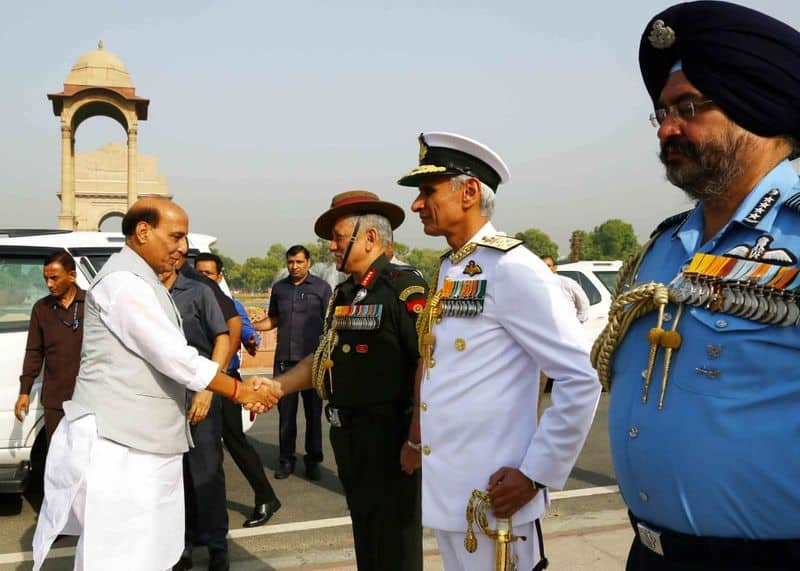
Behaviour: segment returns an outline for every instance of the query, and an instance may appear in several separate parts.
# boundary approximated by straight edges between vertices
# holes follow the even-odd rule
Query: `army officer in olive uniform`
[[[314,386],[323,398],[330,401],[324,410],[331,425],[330,435],[339,473],[350,509],[358,568],[362,571],[422,570],[419,472],[410,475],[401,471],[400,452],[406,441],[411,415],[415,374],[419,357],[415,320],[425,306],[426,284],[412,267],[392,264],[386,255],[386,247],[392,243],[392,231],[402,223],[405,214],[401,208],[365,191],[351,191],[334,196],[330,209],[316,220],[315,233],[328,240],[339,270],[351,276],[334,290],[326,315],[324,336],[317,351],[279,379],[285,394]]]

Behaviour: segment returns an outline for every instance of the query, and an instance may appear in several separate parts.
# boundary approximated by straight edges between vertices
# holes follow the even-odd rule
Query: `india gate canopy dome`
[[[102,87],[115,87],[134,88],[131,78],[126,68],[120,59],[110,51],[105,50],[101,41],[96,49],[83,54],[73,66],[65,81],[65,85],[88,85]]]

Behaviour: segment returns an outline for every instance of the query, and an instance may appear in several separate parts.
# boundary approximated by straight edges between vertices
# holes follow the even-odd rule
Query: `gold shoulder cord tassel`
[[[332,359],[332,354],[338,342],[339,337],[334,324],[332,322],[331,316],[337,292],[333,291],[325,315],[325,328],[322,340],[315,352],[312,362],[312,385],[322,400],[326,400],[329,398],[325,386],[326,371],[329,382],[330,392],[333,393],[333,379],[332,370],[334,363]]]
[[[607,325],[592,347],[591,356],[592,365],[596,368],[601,383],[606,389],[610,389],[611,369],[611,361],[614,353],[633,322],[656,308],[659,310],[657,325],[648,332],[649,352],[642,401],[646,404],[651,379],[659,346],[665,348],[664,369],[661,381],[661,391],[658,408],[662,410],[672,355],[681,345],[681,337],[677,330],[683,310],[683,304],[678,305],[677,313],[670,331],[663,330],[664,309],[669,301],[669,287],[653,282],[644,284],[631,289],[626,289],[629,280],[633,280],[652,240],[636,255],[627,259],[620,271],[611,306]]]
[[[470,553],[474,553],[478,548],[477,538],[472,526],[476,523],[483,534],[496,542],[495,555],[495,571],[512,571],[517,569],[517,558],[513,556],[511,545],[514,541],[520,540],[524,541],[528,539],[524,536],[513,536],[512,531],[512,518],[497,518],[497,529],[493,530],[489,528],[488,523],[487,512],[491,505],[491,501],[488,492],[474,489],[466,506],[466,518],[468,527],[464,543],[465,549]]]
[[[435,346],[435,337],[432,332],[435,321],[441,316],[441,304],[442,290],[437,289],[441,266],[441,261],[428,290],[435,293],[429,296],[426,306],[422,313],[418,316],[416,327],[418,339],[418,347],[423,363],[423,374],[429,379],[429,370],[433,365],[433,353]]]

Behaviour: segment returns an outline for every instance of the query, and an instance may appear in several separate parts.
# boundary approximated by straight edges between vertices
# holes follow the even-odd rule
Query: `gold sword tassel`
[[[666,332],[663,328],[663,324],[665,308],[669,300],[669,291],[667,287],[659,284],[653,293],[653,299],[658,307],[658,315],[656,327],[650,329],[647,336],[650,347],[648,361],[648,365],[645,377],[642,399],[643,404],[647,403],[649,389],[655,364],[658,348],[661,345],[663,336]]]

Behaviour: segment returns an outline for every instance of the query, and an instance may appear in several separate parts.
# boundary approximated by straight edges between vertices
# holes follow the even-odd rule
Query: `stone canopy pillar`
[[[170,196],[166,191],[153,190],[145,193],[140,191],[137,179],[138,169],[138,123],[147,119],[149,100],[136,95],[130,75],[121,60],[114,54],[104,49],[101,41],[96,49],[86,53],[78,59],[68,75],[61,92],[48,94],[55,115],[61,117],[61,191],[59,195],[61,205],[58,224],[60,228],[72,230],[97,230],[102,220],[110,214],[124,213],[140,194]],[[120,189],[107,181],[97,180],[96,184],[88,185],[83,181],[76,185],[75,148],[76,131],[84,121],[95,116],[105,116],[117,122],[127,135],[127,171],[124,189]]]
[[[71,126],[62,121],[61,130],[62,135],[61,140],[61,206],[58,223],[60,229],[71,230],[75,230],[75,203],[74,180],[74,140]]]
[[[137,183],[137,135],[138,129],[135,124],[128,128],[127,157],[127,204],[129,208],[138,198]]]

